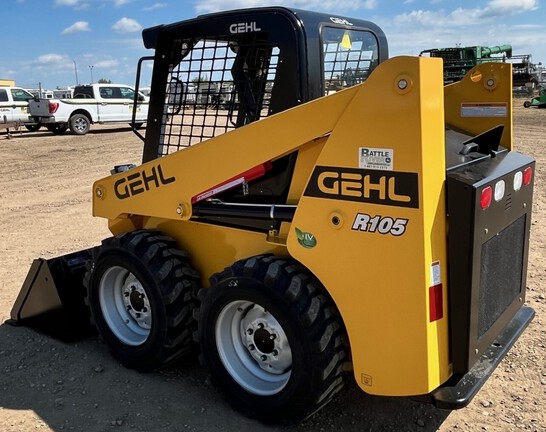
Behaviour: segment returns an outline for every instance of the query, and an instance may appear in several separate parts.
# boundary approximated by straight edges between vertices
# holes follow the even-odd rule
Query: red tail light
[[[54,114],[57,110],[59,107],[59,103],[57,102],[49,102],[49,112],[50,114]]]
[[[491,186],[487,186],[482,190],[480,200],[480,204],[482,209],[486,209],[491,205],[493,192]]]
[[[528,167],[524,170],[523,177],[523,183],[524,185],[528,185],[531,183],[533,171],[532,167]]]
[[[430,287],[429,290],[429,306],[430,322],[433,322],[443,318],[443,295],[442,284],[438,284]]]

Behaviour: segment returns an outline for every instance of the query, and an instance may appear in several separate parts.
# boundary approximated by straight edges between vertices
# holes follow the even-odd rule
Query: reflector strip
[[[251,181],[264,175],[267,170],[271,169],[272,165],[270,161],[260,165],[259,165],[217,185],[193,197],[191,202],[194,204],[204,200],[244,183]]]
[[[442,284],[438,284],[430,287],[429,290],[429,304],[430,318],[430,322],[433,322],[442,318],[443,318],[443,291]]]

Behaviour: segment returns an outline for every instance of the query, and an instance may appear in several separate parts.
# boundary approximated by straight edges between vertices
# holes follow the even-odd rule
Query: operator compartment
[[[349,23],[337,18],[301,11],[296,14],[284,8],[266,8],[262,10],[247,10],[202,16],[190,21],[145,30],[143,35],[146,46],[156,48],[153,88],[150,101],[150,118],[162,119],[148,123],[144,146],[143,162],[169,155],[307,102],[364,82],[378,65],[389,56],[384,33],[370,21],[354,20]],[[246,168],[228,181],[222,181],[192,198],[192,216],[202,222],[264,232],[280,229],[281,222],[292,219],[303,184],[296,191],[293,185],[298,161],[302,159],[301,151],[293,150],[288,153]],[[218,153],[229,152],[223,147]],[[306,39],[306,47],[300,43]]]

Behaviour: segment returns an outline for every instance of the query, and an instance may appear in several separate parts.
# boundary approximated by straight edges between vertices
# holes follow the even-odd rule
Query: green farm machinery
[[[542,108],[546,108],[546,87],[542,87],[540,91],[539,96],[533,98],[529,101],[525,101],[524,103],[524,107],[527,108],[533,107]]]
[[[534,64],[531,61],[531,55],[512,55],[512,45],[502,45],[490,47],[479,46],[438,48],[421,51],[420,56],[437,57],[442,58],[444,62],[444,85],[461,80],[467,73],[471,69],[475,66],[483,63],[494,62],[503,62],[512,64],[513,76],[513,83],[514,87],[521,86],[533,81]]]

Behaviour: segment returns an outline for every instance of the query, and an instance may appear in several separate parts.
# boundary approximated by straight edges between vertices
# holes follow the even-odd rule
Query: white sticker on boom
[[[431,279],[431,286],[435,286],[441,284],[441,276],[440,265],[440,261],[436,261],[431,263],[431,271],[430,275]]]
[[[379,170],[393,170],[394,149],[376,148],[371,148],[359,147],[359,168]]]
[[[507,117],[508,113],[508,103],[502,102],[497,103],[461,103],[461,117]]]

